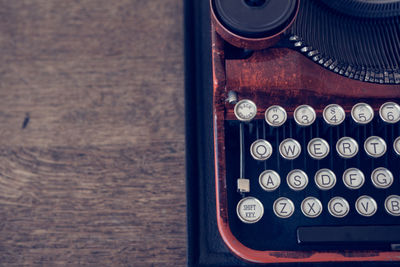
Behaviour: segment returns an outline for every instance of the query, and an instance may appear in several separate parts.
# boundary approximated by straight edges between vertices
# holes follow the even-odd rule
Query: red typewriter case
[[[230,251],[246,261],[258,263],[308,262],[400,261],[400,24],[400,1],[326,0],[210,0],[212,47],[214,147],[215,157],[216,211],[219,232]]]

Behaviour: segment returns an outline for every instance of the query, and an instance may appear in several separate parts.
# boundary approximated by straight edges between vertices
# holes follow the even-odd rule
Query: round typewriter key
[[[276,127],[283,125],[286,122],[287,118],[287,114],[285,110],[285,109],[280,106],[276,105],[273,105],[268,108],[265,113],[265,119],[267,123],[271,126]]]
[[[252,156],[255,160],[260,160],[258,161],[266,160],[271,156],[272,152],[272,148],[271,144],[267,141],[262,139],[257,139],[259,140],[254,141],[251,146],[250,148],[250,152]]]
[[[321,169],[317,171],[314,178],[315,183],[319,189],[324,190],[328,190],[334,187],[336,183],[336,176],[334,172],[328,169]]]
[[[287,181],[288,185],[292,190],[299,191],[304,189],[308,184],[308,178],[307,174],[304,171],[297,169],[290,171],[287,176]]]
[[[315,218],[319,216],[321,214],[322,210],[322,206],[321,201],[314,197],[308,197],[302,201],[301,206],[301,210],[305,216],[306,216],[310,218]]]
[[[381,138],[377,136],[372,136],[368,138],[367,138],[365,142],[364,143],[364,148],[367,154],[372,157],[376,158],[380,157],[384,155],[386,151],[386,142]]]
[[[266,191],[273,191],[277,189],[280,185],[281,181],[280,177],[278,173],[272,170],[266,170],[262,172],[259,177],[259,183],[262,188]]]
[[[375,200],[371,197],[366,195],[364,195],[360,197],[356,200],[355,207],[358,213],[363,216],[368,217],[369,217],[375,214],[377,210],[377,204]]]
[[[345,119],[345,112],[343,108],[339,105],[335,104],[331,104],[327,106],[326,106],[324,110],[323,111],[323,117],[326,123],[327,123],[330,125],[335,125],[333,126],[340,125]]]
[[[301,151],[301,147],[300,143],[296,140],[291,138],[287,138],[280,143],[279,147],[279,151],[282,157],[286,159],[291,160],[295,159],[300,155]]]
[[[356,168],[350,168],[346,170],[345,170],[343,174],[343,182],[347,188],[352,189],[358,189],[362,187],[365,181],[365,177],[363,173],[363,172]]]
[[[336,149],[339,155],[344,158],[351,158],[355,156],[358,152],[358,144],[353,138],[349,137],[343,137],[337,141],[336,145]]]
[[[256,116],[257,112],[257,108],[256,104],[252,101],[247,99],[245,99],[240,101],[235,105],[234,109],[234,113],[238,120],[246,122],[252,121],[251,120]]]
[[[301,126],[308,126],[312,124],[315,120],[316,119],[316,115],[315,111],[311,106],[307,105],[301,105],[296,108],[294,112],[294,118],[297,124]]]
[[[348,202],[343,198],[341,197],[333,197],[328,203],[328,210],[331,215],[338,218],[342,218],[346,216],[350,210]]]
[[[379,114],[382,120],[388,123],[395,123],[399,121],[400,119],[400,106],[397,104],[393,102],[386,102],[380,107]]]
[[[388,188],[392,185],[393,181],[393,175],[388,169],[381,167],[374,169],[373,172],[371,174],[371,178],[373,185],[377,188],[384,189]]]
[[[315,159],[322,159],[326,157],[329,153],[330,149],[329,145],[324,139],[320,138],[313,138],[308,144],[307,149],[310,156]]]
[[[359,103],[355,105],[354,105],[351,111],[351,115],[354,121],[359,124],[366,124],[373,120],[374,114],[374,112],[371,106],[365,103]]]
[[[263,215],[264,211],[264,209],[262,203],[257,199],[253,197],[247,197],[240,200],[237,206],[237,214],[239,218],[242,222],[249,223],[255,223],[261,219]]]
[[[394,152],[395,150],[396,154],[400,155],[400,136],[396,138],[393,144]]]
[[[279,197],[273,204],[273,210],[276,216],[282,218],[289,218],[294,212],[294,206],[293,202],[289,199],[284,197]]]
[[[385,201],[385,210],[391,215],[396,216],[400,216],[400,197],[397,195],[391,195],[387,197]]]

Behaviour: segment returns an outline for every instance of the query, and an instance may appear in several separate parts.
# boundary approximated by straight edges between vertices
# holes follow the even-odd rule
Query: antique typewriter
[[[225,243],[234,254],[247,261],[260,263],[283,262],[370,261],[400,261],[400,11],[400,0],[210,0],[212,36],[213,104],[216,195],[218,229]]]

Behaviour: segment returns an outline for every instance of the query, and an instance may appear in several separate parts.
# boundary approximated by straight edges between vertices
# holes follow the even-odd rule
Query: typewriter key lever
[[[243,193],[251,192],[250,191],[250,180],[245,178],[245,169],[244,142],[244,124],[240,122],[240,176],[238,180],[237,181],[237,186],[238,192]]]
[[[240,176],[237,182],[237,188],[238,192],[243,193],[241,194],[250,192],[250,180],[245,178],[245,157],[244,152],[245,154],[244,133],[244,122],[248,122],[252,120],[256,116],[257,112],[257,107],[255,103],[250,100],[244,99],[235,104],[234,112],[237,119],[241,121],[240,126]]]

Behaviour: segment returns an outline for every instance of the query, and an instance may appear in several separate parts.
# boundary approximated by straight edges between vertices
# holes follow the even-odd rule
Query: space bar
[[[326,243],[352,243],[356,242],[375,243],[400,243],[400,225],[382,226],[375,225],[373,226],[326,226],[304,227],[299,227],[297,230],[297,239],[299,244]]]

